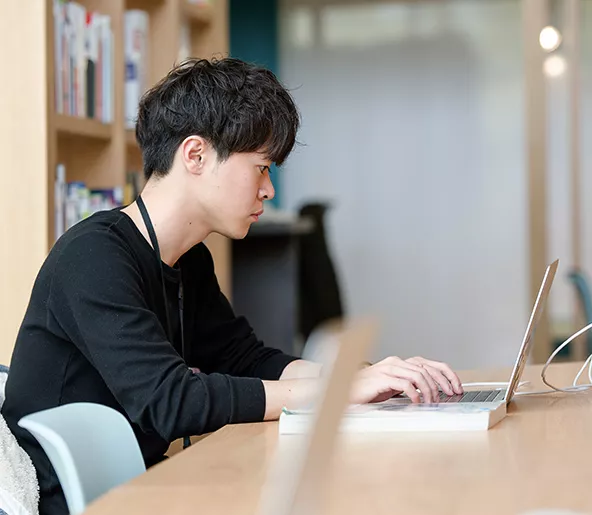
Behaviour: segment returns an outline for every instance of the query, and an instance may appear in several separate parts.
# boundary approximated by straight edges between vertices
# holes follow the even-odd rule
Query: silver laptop
[[[507,388],[503,388],[488,390],[475,390],[467,391],[461,395],[448,396],[443,392],[441,392],[439,403],[452,402],[475,403],[473,402],[499,403],[505,401],[507,406],[512,399],[516,391],[532,346],[533,337],[554,279],[559,262],[557,259],[547,267],[545,274],[536,299],[526,330]]]
[[[376,338],[377,324],[370,320],[363,321],[357,320],[338,335],[339,346],[336,358],[317,399],[314,422],[302,445],[282,450],[281,439],[262,490],[257,515],[305,515],[322,512],[327,490],[326,485],[332,456],[335,449],[337,431],[346,405],[352,382],[359,364]],[[502,406],[504,401],[509,403],[519,383],[530,349],[535,328],[540,318],[558,266],[558,260],[548,266],[527,326],[526,332],[506,390],[495,390],[496,396],[488,400],[490,394],[481,401],[486,392],[467,392],[461,396],[447,398],[449,402],[492,402]]]

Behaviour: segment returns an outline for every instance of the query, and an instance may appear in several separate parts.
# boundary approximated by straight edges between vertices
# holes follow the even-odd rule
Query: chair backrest
[[[299,293],[299,329],[303,340],[307,340],[314,330],[325,323],[342,320],[345,316],[340,283],[336,267],[329,247],[326,233],[325,218],[329,205],[325,203],[310,202],[300,207],[299,214],[314,221],[313,230],[299,236],[298,269]]]
[[[568,278],[575,286],[586,320],[586,324],[592,323],[592,293],[591,293],[588,280],[586,276],[581,270],[574,268],[568,273]],[[592,354],[592,333],[588,333],[587,338],[587,344],[588,352]]]
[[[7,366],[0,364],[0,408],[2,408],[5,398],[5,385],[7,380],[9,369]]]
[[[129,480],[145,471],[145,466],[139,446],[131,427],[126,419],[118,411],[102,405],[90,403],[73,403],[31,414],[22,418],[17,424],[32,433],[44,450],[56,472],[64,493],[71,514],[81,513],[89,503],[112,488]]]

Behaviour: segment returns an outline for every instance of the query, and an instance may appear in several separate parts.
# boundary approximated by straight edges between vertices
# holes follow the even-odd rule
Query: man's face
[[[262,152],[232,154],[227,160],[221,162],[216,159],[204,174],[205,190],[203,200],[211,227],[214,231],[230,238],[236,239],[245,238],[252,223],[257,221],[259,216],[263,211],[263,202],[274,197],[275,191],[270,179],[269,170],[271,163]]]

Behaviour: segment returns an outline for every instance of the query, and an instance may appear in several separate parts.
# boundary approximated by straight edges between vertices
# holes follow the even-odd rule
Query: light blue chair
[[[72,403],[31,414],[22,418],[17,424],[28,430],[42,446],[57,474],[71,515],[76,515],[82,512],[88,504],[111,489],[132,479],[145,471],[145,466],[139,446],[131,427],[126,419],[118,411],[102,405],[90,403]]]
[[[586,320],[586,324],[592,323],[592,294],[590,290],[589,281],[587,276],[581,269],[573,268],[568,274],[568,278],[574,286]],[[586,335],[587,354],[592,354],[592,332],[589,331]]]
[[[0,408],[2,408],[3,403],[5,399],[5,385],[8,375],[9,369],[7,366],[0,364]]]

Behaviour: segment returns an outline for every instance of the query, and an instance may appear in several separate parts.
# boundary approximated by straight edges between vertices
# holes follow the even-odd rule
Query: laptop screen
[[[560,260],[556,260],[547,267],[542,283],[540,288],[527,326],[518,357],[514,366],[506,395],[506,403],[510,402],[515,392],[528,357],[532,343],[536,327],[540,319],[547,298],[553,282],[559,261]]]

